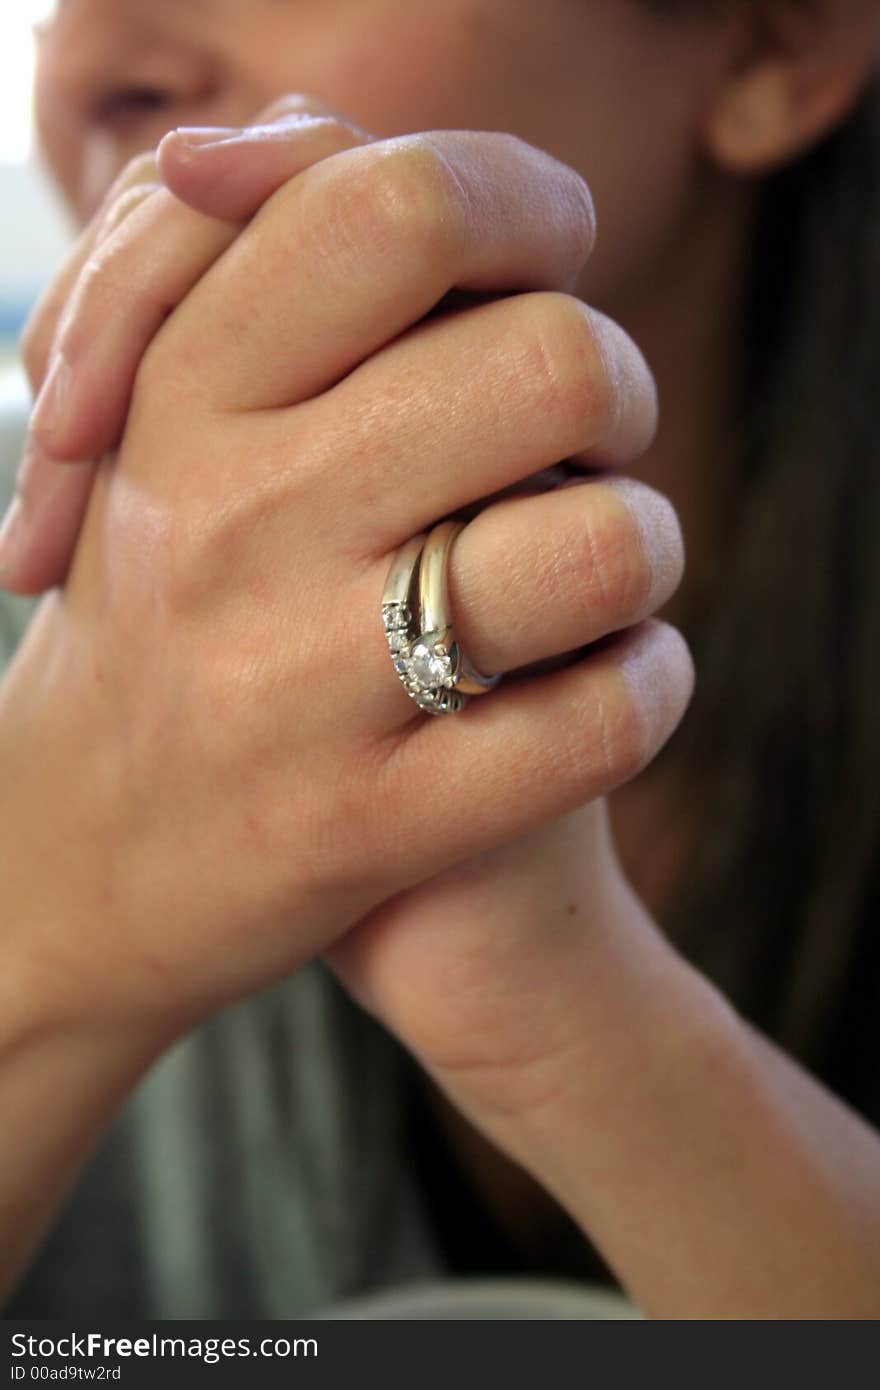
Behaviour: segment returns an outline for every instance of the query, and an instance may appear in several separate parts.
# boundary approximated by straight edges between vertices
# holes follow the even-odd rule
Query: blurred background
[[[71,230],[35,154],[31,118],[31,89],[34,53],[33,26],[50,12],[54,0],[0,0],[0,371],[3,395],[18,389],[21,377],[15,367],[17,335],[37,294],[59,262],[70,239]]]

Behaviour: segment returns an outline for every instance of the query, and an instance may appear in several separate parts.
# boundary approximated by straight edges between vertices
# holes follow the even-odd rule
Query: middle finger
[[[247,427],[255,434],[254,466],[273,474],[280,467],[309,475],[320,496],[345,498],[333,527],[349,551],[363,559],[380,556],[443,517],[507,489],[566,459],[593,470],[628,462],[649,444],[657,420],[654,382],[639,349],[620,327],[572,296],[541,292],[502,299],[423,322],[360,366],[330,392],[289,412],[252,417]]]

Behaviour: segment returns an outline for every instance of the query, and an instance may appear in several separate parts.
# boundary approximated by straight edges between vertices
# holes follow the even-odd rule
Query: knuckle
[[[483,138],[492,150],[497,153],[498,160],[511,165],[524,163],[528,166],[536,160],[543,162],[552,158],[539,148],[519,135],[509,131],[484,132]]]
[[[650,760],[653,751],[650,745],[649,725],[636,690],[621,673],[612,688],[596,694],[593,716],[595,743],[603,782],[608,790],[629,781],[640,773]]]
[[[159,182],[160,178],[154,149],[137,154],[129,160],[112,184],[105,197],[98,216],[103,217],[104,212],[128,189],[140,185]]]
[[[95,246],[80,271],[75,289],[59,331],[59,346],[69,353],[75,352],[80,341],[87,342],[96,323],[105,322],[109,313],[118,312],[120,299],[127,287],[117,275],[112,244],[106,244],[102,247]]]
[[[669,498],[652,488],[642,485],[643,498],[641,529],[644,547],[649,554],[654,583],[650,599],[655,604],[671,596],[681,583],[685,569],[685,542],[679,515]]]
[[[539,163],[541,181],[554,190],[554,214],[563,214],[565,227],[571,239],[570,253],[565,260],[580,269],[590,256],[596,240],[596,213],[594,200],[588,183],[579,171],[520,137],[509,133],[491,133],[488,138],[496,143],[501,153],[516,161],[527,165]]]
[[[624,610],[631,622],[646,616],[675,592],[684,572],[684,539],[677,512],[667,497],[641,481],[630,478],[611,478],[602,486],[603,502],[612,522],[611,550],[615,557],[611,568],[627,606]]]
[[[151,279],[148,266],[133,259],[131,252],[131,238],[123,234],[96,243],[81,270],[75,290],[59,332],[59,344],[69,352],[76,352],[80,346],[87,347],[96,325],[105,323],[111,315],[117,317],[137,311],[148,311],[161,321],[171,306]]]
[[[224,539],[228,540],[233,563],[240,558],[241,542],[231,534],[232,527],[219,528],[211,515],[199,517],[190,497],[191,488],[175,485],[177,480],[169,480],[161,504],[157,505],[151,518],[153,534],[153,571],[151,582],[158,608],[180,636],[182,642],[193,649],[193,670],[204,666],[203,681],[209,672],[215,694],[229,678],[226,663],[218,656],[224,624],[218,615],[217,595],[223,592],[226,574],[220,550]],[[206,640],[212,644],[212,660],[202,663],[198,658]]]
[[[108,204],[102,220],[99,243],[112,235],[134,210],[157,191],[162,185],[154,181],[135,184],[123,190]]]
[[[574,297],[561,294],[547,293],[533,296],[533,320],[526,368],[537,396],[537,408],[547,414],[568,445],[566,452],[575,452],[613,432],[619,413],[619,396],[585,306]]]
[[[368,147],[357,178],[346,178],[337,188],[335,214],[340,230],[362,247],[364,237],[391,257],[399,256],[402,251],[427,264],[447,264],[454,259],[462,240],[466,219],[466,198],[461,184],[453,168],[434,143],[422,135],[384,142]]]
[[[654,758],[681,719],[693,692],[695,681],[694,663],[686,641],[676,627],[655,618],[650,618],[630,629],[606,655],[609,659],[597,676],[594,688],[596,742],[603,771],[609,789],[633,778]]]
[[[588,489],[591,505],[583,512],[580,549],[581,571],[587,581],[579,588],[585,604],[593,613],[597,602],[611,620],[623,617],[632,620],[643,612],[650,602],[655,582],[654,565],[636,516],[624,500],[610,488]]]
[[[71,290],[70,274],[64,266],[42,292],[32,309],[19,335],[18,346],[23,365],[31,387],[36,390],[41,381],[52,345],[70,299]]]
[[[577,170],[566,166],[567,182],[571,205],[573,233],[575,241],[575,260],[582,265],[589,259],[596,241],[597,229],[596,212],[592,192],[586,180]]]

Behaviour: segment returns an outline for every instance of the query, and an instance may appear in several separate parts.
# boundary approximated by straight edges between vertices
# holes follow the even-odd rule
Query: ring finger
[[[509,497],[490,506],[464,528],[453,543],[449,555],[449,604],[456,638],[470,662],[485,673],[506,673],[576,651],[612,633],[633,627],[655,613],[676,590],[684,568],[683,541],[676,514],[665,496],[631,478],[601,476],[587,478],[539,495]],[[386,711],[408,715],[414,709],[377,642],[377,670],[366,686],[382,692]],[[387,666],[387,679],[379,674]]]
[[[663,495],[635,479],[602,476],[585,479],[542,495],[506,499],[484,510],[457,538],[450,558],[449,597],[457,638],[479,671],[506,672],[569,653],[653,615],[675,593],[684,569],[684,546],[675,510]]]

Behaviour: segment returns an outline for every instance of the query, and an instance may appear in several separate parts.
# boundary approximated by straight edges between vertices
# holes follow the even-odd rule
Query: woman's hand
[[[394,894],[564,814],[638,772],[671,732],[690,694],[692,669],[681,637],[665,624],[645,620],[669,595],[681,574],[681,537],[668,503],[640,483],[606,476],[540,496],[513,498],[486,510],[457,539],[452,564],[453,600],[461,642],[477,666],[510,672],[614,634],[582,660],[550,675],[507,683],[453,719],[431,721],[413,710],[390,665],[379,618],[380,595],[395,548],[431,523],[566,458],[609,465],[630,459],[650,440],[655,418],[654,385],[637,349],[610,321],[554,288],[573,284],[592,239],[591,203],[580,178],[551,159],[507,136],[437,133],[357,147],[327,158],[281,188],[163,325],[141,364],[117,465],[103,464],[66,590],[44,602],[5,686],[2,723],[8,789],[2,814],[17,938],[59,1008],[85,1008],[108,1026],[151,1025],[167,1035],[293,970]],[[507,291],[540,290],[431,315],[450,290]]]
[[[686,651],[670,628],[642,619],[672,591],[681,565],[680,536],[667,504],[642,486],[603,476],[555,493],[496,502],[463,532],[452,554],[453,604],[464,645],[478,665],[516,670],[617,633],[556,674],[508,683],[447,722],[414,715],[391,674],[375,610],[385,569],[397,543],[432,520],[580,452],[587,466],[631,458],[651,432],[653,389],[633,346],[607,323],[558,293],[527,295],[426,318],[453,285],[502,291],[569,284],[584,206],[553,162],[492,137],[436,137],[338,156],[281,190],[160,331],[139,377],[117,471],[105,463],[67,590],[45,602],[2,693],[0,818],[7,900],[3,1018],[13,1062],[1,1070],[3,1112],[17,1117],[21,1172],[0,1176],[0,1220],[9,1270],[18,1265],[70,1168],[149,1056],[150,1046],[323,949],[348,986],[412,1048],[459,1107],[557,1196],[591,1235],[644,1309],[662,1317],[877,1316],[878,1136],[755,1034],[668,947],[618,872],[599,797],[650,759],[682,711],[692,680]],[[560,213],[556,227],[536,227],[529,213],[546,201]],[[38,1023],[55,1010],[52,1037]]]
[[[368,134],[312,97],[291,94],[276,101],[246,130],[195,130],[171,133],[157,149],[130,161],[29,317],[21,342],[22,360],[36,401],[17,481],[17,495],[0,544],[0,582],[11,591],[35,594],[64,581],[92,486],[95,462],[120,442],[135,378],[143,353],[167,316],[233,241],[248,218],[286,181],[327,155],[368,142]],[[178,189],[190,206],[173,195]]]
[[[62,429],[42,438],[60,454],[101,453],[120,436],[139,360],[164,318],[156,306],[174,307],[236,236],[247,217],[284,182],[338,145],[367,143],[367,135],[307,98],[293,97],[275,105],[254,131],[174,134],[164,141],[157,156],[135,164],[120,181],[92,230],[33,317],[25,348],[35,389],[41,383],[52,351],[76,359],[82,343],[101,343],[68,400]],[[437,1073],[448,1077],[449,1046],[460,1057],[481,1037],[484,1068],[500,1078],[508,1054],[522,1049],[524,1020],[518,990],[539,998],[533,937],[537,936],[549,993],[558,1000],[560,980],[570,973],[569,949],[588,932],[597,933],[596,916],[619,875],[604,824],[604,807],[597,802],[506,848],[487,853],[397,897],[346,938],[331,958],[350,988],[408,1042]],[[40,485],[52,494],[54,476],[62,478],[60,499],[75,495],[81,512],[91,481],[91,469],[52,464],[33,439],[29,457],[33,526],[18,556],[19,576],[41,577],[53,583],[67,568],[77,529],[72,511],[40,505]],[[536,539],[520,582],[545,593],[549,574],[562,592],[546,593],[551,616],[582,575],[584,535],[580,526],[553,529],[542,544],[540,519],[533,508]],[[508,1019],[486,1005],[497,985],[515,1009]],[[457,609],[469,586],[453,568],[453,594]],[[196,211],[183,206],[155,185],[160,170],[167,184]],[[454,963],[455,989],[444,986],[444,964]],[[565,931],[547,927],[561,914]],[[526,1068],[518,1067],[520,1090],[526,1085]],[[56,572],[46,569],[45,556],[53,554]],[[655,524],[670,521],[662,505]],[[544,651],[564,648],[550,637]],[[595,633],[607,631],[597,611]],[[665,587],[671,592],[676,577],[669,571]],[[552,1041],[546,1028],[540,1036],[548,1049]],[[136,210],[140,221],[122,224]],[[453,931],[463,938],[452,950]],[[496,506],[493,526],[504,514]]]

